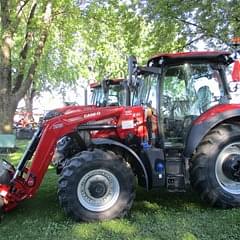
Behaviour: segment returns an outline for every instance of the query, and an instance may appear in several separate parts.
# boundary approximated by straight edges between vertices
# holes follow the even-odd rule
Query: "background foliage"
[[[127,56],[136,55],[140,63],[145,63],[148,57],[158,52],[169,52],[186,50],[198,47],[200,39],[209,47],[219,49],[228,49],[229,38],[240,35],[240,19],[238,11],[240,4],[239,0],[213,0],[188,0],[184,1],[176,0],[161,0],[157,1],[151,0],[124,0],[120,1],[108,0],[28,0],[1,0],[1,11],[9,13],[9,28],[4,27],[4,21],[1,17],[1,39],[10,28],[14,35],[11,48],[11,60],[10,64],[12,78],[6,81],[11,82],[13,89],[8,93],[9,97],[12,93],[20,72],[24,75],[21,85],[26,81],[29,70],[34,61],[36,52],[44,25],[43,19],[44,15],[44,8],[48,3],[52,3],[52,10],[51,23],[47,29],[47,39],[37,63],[30,86],[37,92],[44,90],[63,89],[80,81],[85,84],[90,81],[99,81],[106,77],[118,78],[127,76]],[[22,54],[23,46],[27,42],[29,48],[24,58]],[[30,19],[33,4],[37,4],[33,15]],[[2,8],[8,1],[7,10]],[[24,94],[28,93],[25,88]],[[19,5],[21,10],[19,15]],[[0,102],[0,106],[4,103]]]

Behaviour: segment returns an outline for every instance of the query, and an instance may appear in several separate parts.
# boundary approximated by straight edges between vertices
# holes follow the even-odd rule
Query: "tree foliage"
[[[159,22],[149,18],[147,14],[144,11],[146,7],[142,1],[115,1],[109,0],[107,1],[93,0],[83,9],[81,19],[82,21],[81,36],[85,47],[82,54],[83,58],[84,66],[92,66],[93,71],[96,79],[101,79],[107,75],[114,77],[122,77],[126,76],[127,66],[127,57],[130,55],[135,55],[139,57],[140,61],[146,60],[150,55],[160,51],[170,52],[180,47],[185,43],[185,38],[178,36],[178,32],[182,24],[177,22],[171,23],[164,21]]]
[[[168,19],[171,22],[181,22],[184,26],[179,33],[180,34],[187,37],[189,41],[187,45],[191,46],[194,42],[198,42],[199,39],[206,41],[211,47],[221,47],[225,46],[229,44],[230,40],[233,36],[239,36],[240,32],[240,19],[239,14],[240,2],[237,0],[213,0],[215,1],[207,0],[188,0],[184,1],[178,0],[158,0],[160,1],[148,0],[147,12],[151,13],[150,15],[152,19],[157,19],[160,21]],[[217,44],[221,44],[220,46]]]
[[[108,0],[87,0],[83,1],[69,0],[1,0],[1,14],[0,18],[1,28],[0,34],[1,38],[0,63],[0,117],[2,121],[0,125],[0,131],[4,131],[2,126],[9,122],[13,115],[19,100],[33,87],[33,90],[49,89],[60,86],[61,81],[65,85],[73,84],[79,79],[91,79],[100,80],[106,77],[126,77],[127,65],[127,56],[136,55],[141,62],[146,62],[147,58],[158,52],[164,52],[181,51],[200,39],[207,40],[209,44],[228,43],[231,36],[239,36],[240,30],[238,9],[240,8],[240,2],[236,0],[217,0],[213,1],[207,0],[188,0],[184,1],[176,0],[124,0],[120,1]]]
[[[35,82],[35,86],[40,83],[36,78],[36,74],[43,58],[50,48],[51,44],[51,40],[60,41],[70,38],[64,38],[66,33],[71,34],[75,28],[73,17],[77,15],[76,11],[80,12],[72,0],[44,0],[40,1],[34,0],[1,0],[0,10],[1,12],[0,18],[1,28],[0,35],[1,39],[0,60],[0,117],[1,121],[0,126],[0,132],[10,130],[13,116],[16,108],[19,101],[31,87]],[[62,36],[55,33],[68,28],[68,31],[62,31]],[[68,16],[72,16],[69,21],[64,21]],[[66,48],[64,47],[58,51],[61,52]],[[71,23],[71,29],[67,24]],[[48,61],[48,65],[54,62]]]

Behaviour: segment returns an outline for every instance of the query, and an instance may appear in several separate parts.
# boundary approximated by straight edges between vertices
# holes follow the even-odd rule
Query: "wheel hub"
[[[215,166],[215,175],[217,180],[220,185],[225,191],[230,193],[233,194],[240,194],[240,142],[236,142],[228,145],[222,149],[217,158]]]
[[[120,186],[117,178],[110,172],[104,169],[97,169],[87,172],[81,179],[78,185],[77,194],[79,200],[83,207],[91,211],[98,212],[104,211],[112,207],[116,202],[119,196],[120,192]]]
[[[223,173],[230,179],[234,181],[240,182],[240,155],[236,154],[230,154],[225,160],[223,164]]]
[[[107,187],[105,183],[103,182],[99,182],[95,181],[97,182],[92,182],[89,187],[89,191],[90,193],[93,198],[99,198],[103,197],[106,193],[107,191]]]

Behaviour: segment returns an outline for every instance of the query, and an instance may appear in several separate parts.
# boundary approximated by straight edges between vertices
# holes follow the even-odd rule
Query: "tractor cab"
[[[193,121],[213,106],[230,102],[230,97],[225,74],[225,69],[228,64],[228,58],[231,53],[225,52],[185,52],[187,53],[166,54],[162,54],[155,56],[148,61],[147,68],[143,69],[139,68],[138,82],[139,88],[138,93],[133,100],[134,105],[142,105],[151,108],[158,121],[160,135],[165,148],[178,148],[183,149],[186,136],[189,129]]]
[[[231,94],[226,75],[226,69],[230,63],[234,61],[230,53],[221,51],[212,51],[210,52],[190,52],[166,54],[160,54],[153,57],[149,60],[146,67],[136,67],[130,74],[135,73],[134,82],[137,86],[137,94],[133,95],[133,105],[142,106],[147,110],[146,121],[146,125],[148,138],[147,145],[143,143],[143,151],[145,157],[152,167],[152,187],[166,186],[168,191],[184,191],[191,181],[192,185],[199,180],[191,168],[193,166],[199,167],[200,161],[201,156],[207,155],[211,153],[211,145],[218,141],[218,149],[221,144],[221,134],[225,133],[224,140],[226,142],[226,150],[219,154],[218,150],[214,151],[215,157],[210,160],[216,164],[211,171],[216,171],[215,176],[222,188],[237,195],[240,188],[239,181],[232,177],[235,173],[235,170],[230,170],[234,166],[238,170],[237,160],[231,159],[239,152],[238,144],[229,144],[230,135],[236,135],[239,130],[234,130],[235,124],[239,123],[239,105],[230,104]],[[204,182],[200,187],[207,187]],[[198,147],[204,145],[203,149]]]
[[[101,106],[120,106],[124,104],[125,103],[124,96],[124,90],[125,92],[124,85],[124,79],[106,79],[99,83],[94,83],[90,85],[90,86],[92,93],[91,103],[94,105]]]

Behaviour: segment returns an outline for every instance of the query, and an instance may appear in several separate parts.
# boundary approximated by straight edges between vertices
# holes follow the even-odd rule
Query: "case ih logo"
[[[88,118],[97,116],[101,115],[101,112],[95,112],[91,113],[85,114],[84,113],[83,118]]]

